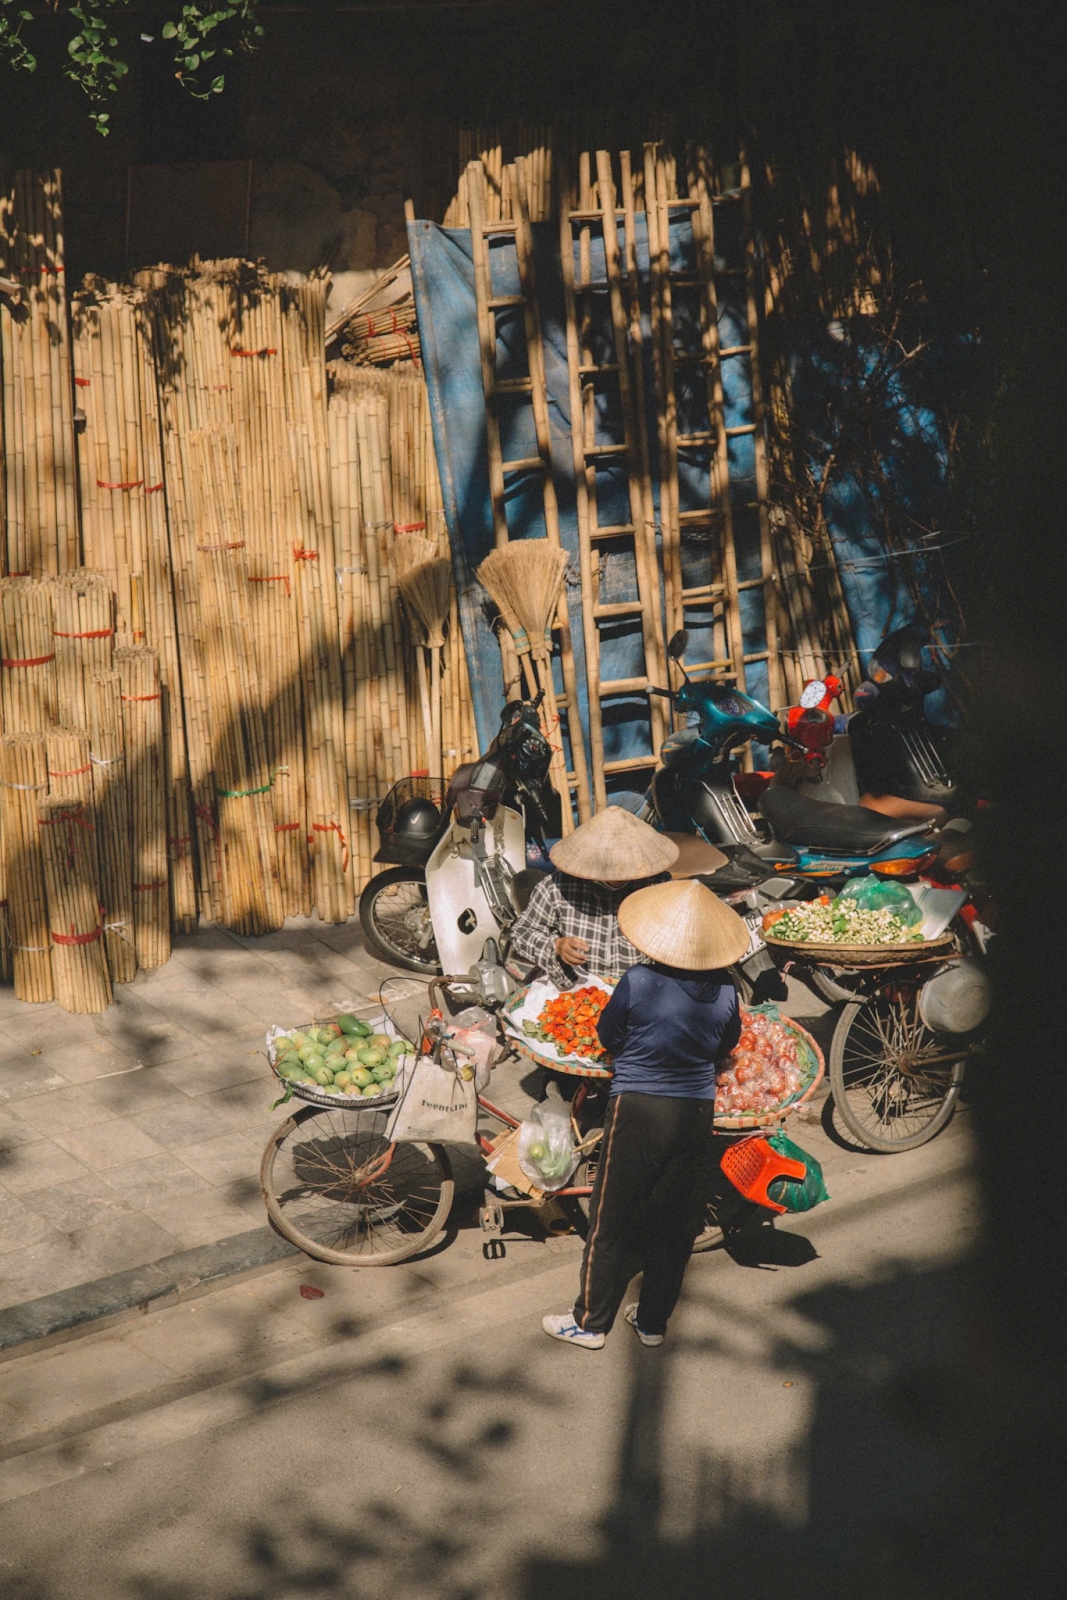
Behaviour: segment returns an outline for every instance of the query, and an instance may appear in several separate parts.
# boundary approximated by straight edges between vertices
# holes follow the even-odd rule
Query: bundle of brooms
[[[392,549],[393,566],[401,596],[409,615],[422,631],[421,649],[418,655],[420,696],[422,700],[424,723],[428,723],[427,743],[431,776],[442,776],[441,652],[445,644],[445,630],[450,614],[452,589],[450,560],[437,554],[435,543],[416,532],[405,532],[397,536]],[[430,679],[427,687],[424,653],[429,657]]]
[[[529,695],[543,690],[542,726],[552,749],[551,780],[561,796],[564,834],[574,829],[568,778],[559,729],[559,717],[552,667],[553,623],[565,579],[568,559],[565,551],[544,539],[513,541],[489,553],[477,570],[477,576],[501,614],[522,666]]]

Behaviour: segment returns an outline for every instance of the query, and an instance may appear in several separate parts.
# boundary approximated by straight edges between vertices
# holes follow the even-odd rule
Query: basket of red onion
[[[747,1129],[771,1125],[781,1121],[811,1097],[824,1075],[824,1060],[818,1045],[808,1032],[792,1019],[780,1015],[776,1006],[772,1004],[755,1008],[741,1007],[742,1031],[737,1045],[717,1073],[714,1125],[719,1130]]]

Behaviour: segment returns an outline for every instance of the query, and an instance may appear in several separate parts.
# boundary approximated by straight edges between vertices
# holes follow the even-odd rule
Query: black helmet
[[[394,842],[415,845],[425,844],[435,837],[440,827],[441,817],[439,810],[430,799],[415,797],[404,802],[397,811],[393,834]]]

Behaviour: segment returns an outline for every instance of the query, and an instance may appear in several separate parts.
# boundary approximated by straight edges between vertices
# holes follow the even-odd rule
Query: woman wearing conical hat
[[[623,900],[637,889],[669,880],[669,870],[678,858],[678,846],[620,807],[608,807],[552,847],[550,856],[556,871],[539,884],[511,933],[511,954],[537,967],[563,990],[584,983],[590,974],[614,979],[644,958],[620,929],[618,915]]]
[[[661,1345],[701,1220],[701,1177],[706,1169],[714,1108],[716,1065],[735,1047],[741,1031],[738,994],[724,969],[742,957],[749,944],[748,928],[741,918],[697,881],[678,881],[645,888],[625,899],[619,914],[620,928],[648,963],[630,967],[618,983],[597,1024],[601,1044],[611,1054],[613,1076],[593,1192],[578,1295],[572,1312],[543,1317],[542,1329],[553,1337],[590,1351],[602,1348],[618,1311],[632,1267],[637,1220],[641,1218],[644,1262],[640,1301],[626,1307],[625,1316],[644,1345]]]

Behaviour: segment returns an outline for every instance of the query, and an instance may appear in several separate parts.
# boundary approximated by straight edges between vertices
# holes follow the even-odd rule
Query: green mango
[[[372,1098],[378,1096],[382,1093],[382,1087],[380,1083],[373,1082],[361,1089],[361,1097]]]
[[[301,1081],[305,1075],[303,1069],[298,1062],[290,1061],[279,1064],[276,1071],[283,1078],[293,1081]]]
[[[327,1069],[323,1067],[316,1070],[313,1076],[315,1081],[320,1087],[327,1088],[333,1085],[333,1074]]]
[[[363,1066],[373,1068],[380,1065],[385,1058],[384,1053],[379,1049],[367,1047],[359,1052],[358,1059]]]
[[[291,1030],[290,1037],[291,1041],[298,1050],[302,1048],[310,1042],[307,1033],[296,1030]]]
[[[381,1084],[391,1080],[394,1074],[386,1063],[382,1063],[372,1069],[371,1074],[374,1081]]]
[[[397,1057],[413,1053],[414,1047],[412,1043],[405,1039],[399,1039],[392,1042],[389,1047],[387,1054],[390,1056]]]
[[[351,1014],[346,1014],[339,1017],[337,1025],[343,1034],[360,1037],[368,1037],[371,1031],[370,1026],[357,1017]]]
[[[363,1067],[359,1067],[350,1073],[351,1082],[354,1088],[361,1090],[370,1084],[374,1081],[372,1074],[369,1070]]]
[[[342,1037],[342,1031],[337,1023],[329,1023],[321,1025],[319,1029],[320,1036],[324,1043]]]

